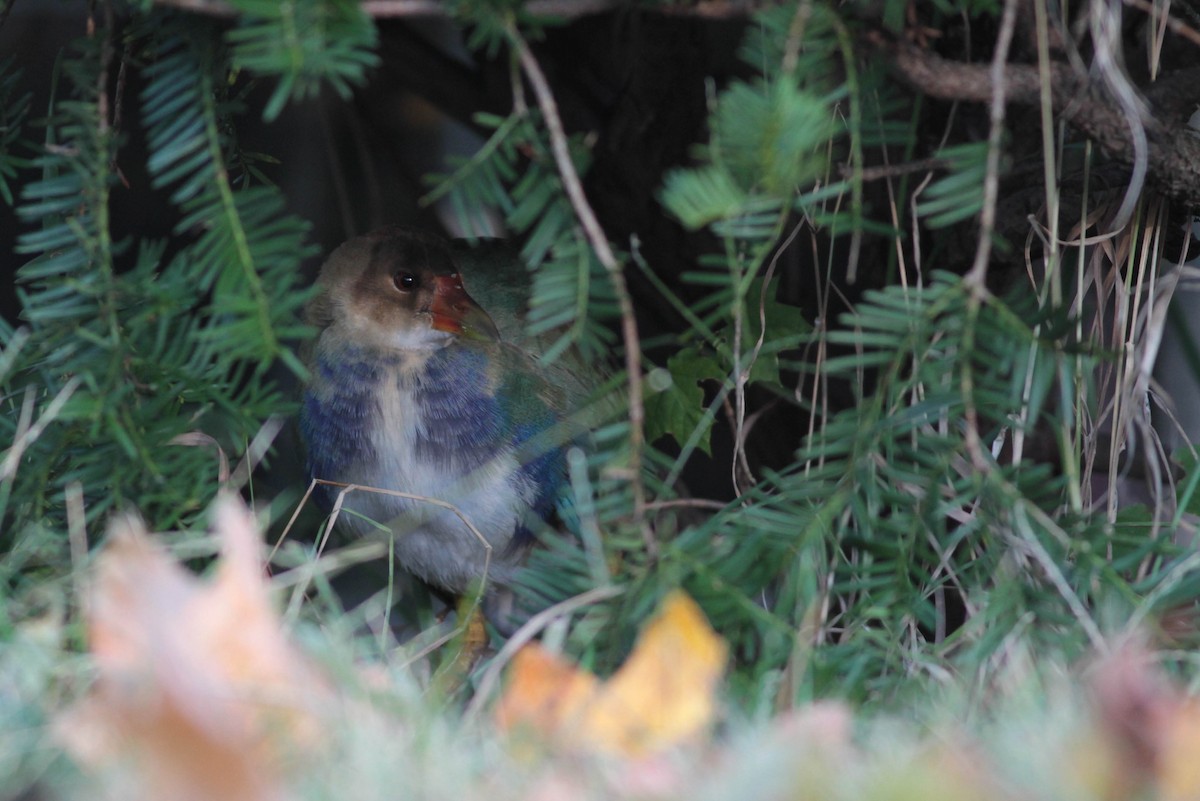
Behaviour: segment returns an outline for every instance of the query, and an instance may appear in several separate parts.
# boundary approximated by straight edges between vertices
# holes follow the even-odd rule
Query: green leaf
[[[666,368],[658,368],[650,372],[647,381],[648,388],[656,393],[647,396],[645,403],[647,440],[652,442],[663,436],[670,435],[680,444],[685,443],[700,426],[704,427],[697,446],[711,456],[711,419],[704,416],[704,391],[700,384],[704,380],[723,381],[725,376],[718,362],[710,356],[703,355],[693,348],[686,348],[668,359]]]

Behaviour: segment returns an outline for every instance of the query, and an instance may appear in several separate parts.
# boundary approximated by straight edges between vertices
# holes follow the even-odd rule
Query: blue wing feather
[[[444,464],[452,460],[465,472],[476,469],[497,455],[508,440],[504,429],[503,400],[491,391],[487,355],[478,349],[451,346],[438,351],[427,360],[424,371],[414,377],[415,398],[423,424],[415,444],[419,457]]]
[[[315,375],[304,395],[300,413],[300,431],[307,445],[307,477],[337,480],[350,465],[376,459],[369,432],[379,412],[376,391],[380,368],[362,359],[360,354],[352,351],[339,361],[317,360],[314,371]],[[314,489],[313,497],[321,508],[328,511],[333,504],[337,489],[322,485]]]

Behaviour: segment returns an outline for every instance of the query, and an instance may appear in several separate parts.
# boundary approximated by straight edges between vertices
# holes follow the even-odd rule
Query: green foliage
[[[262,113],[266,120],[274,120],[289,100],[304,100],[315,96],[322,85],[328,83],[342,99],[349,99],[353,87],[363,82],[366,70],[377,65],[379,60],[374,51],[378,38],[374,23],[356,0],[298,0],[294,2],[277,2],[273,0],[233,0],[232,5],[239,11],[238,24],[225,38],[231,46],[233,66],[259,75],[278,77],[278,83]]]
[[[465,27],[467,47],[481,51],[490,58],[496,57],[502,49],[511,43],[514,35],[520,32],[526,39],[533,40],[540,38],[543,29],[561,21],[552,15],[532,13],[526,8],[526,0],[447,0],[447,5],[453,16]]]
[[[711,455],[710,437],[713,417],[705,414],[704,393],[701,385],[704,381],[718,378],[721,374],[720,364],[714,359],[699,353],[694,349],[687,348],[670,357],[665,367],[651,372],[647,377],[651,393],[646,400],[646,437],[651,443],[666,435],[671,435],[680,443],[687,443],[691,435],[696,432],[696,446],[705,453]]]
[[[748,28],[742,55],[759,75],[732,83],[713,99],[709,141],[695,150],[697,164],[667,173],[660,197],[664,208],[689,229],[706,229],[719,244],[688,273],[686,302],[633,253],[641,271],[688,324],[661,367],[646,366],[645,435],[653,443],[673,439],[678,455],[649,450],[641,476],[651,506],[650,535],[660,550],[652,558],[613,467],[622,465],[624,423],[597,432],[597,448],[573,461],[575,543],[556,539],[532,556],[526,590],[539,604],[563,600],[597,586],[616,585],[620,594],[577,615],[567,635],[567,648],[601,670],[615,666],[639,621],[671,587],[683,586],[697,599],[737,654],[734,694],[753,708],[835,694],[863,700],[896,698],[914,675],[989,674],[1014,640],[1074,657],[1100,642],[1109,620],[1136,619],[1196,598],[1194,563],[1135,510],[1109,520],[1085,508],[1079,434],[1091,400],[1087,380],[1102,357],[1078,339],[1068,307],[997,298],[949,274],[868,294],[853,314],[813,332],[795,308],[776,302],[769,277],[784,231],[800,232],[794,216],[834,237],[900,236],[890,221],[872,219],[863,197],[860,172],[867,148],[911,149],[918,140],[911,116],[875,70],[857,71],[847,55],[845,30],[828,8],[790,5],[766,10]],[[738,428],[749,389],[768,390],[814,417],[812,432],[787,468],[744,478],[736,499],[717,511],[695,511],[678,479],[695,449],[711,453],[715,419],[729,408],[736,456],[749,445]],[[511,142],[537,142],[537,129],[515,136],[525,117],[495,122],[496,137],[433,193],[458,192],[465,220],[480,201],[502,210],[520,230],[547,213],[546,231],[570,230],[549,199],[562,197],[548,164],[540,175],[537,157],[522,165]],[[951,171],[926,189],[916,212],[931,229],[977,216],[982,204],[987,147],[970,144],[942,149]],[[589,313],[583,270],[577,278],[539,286],[533,302],[560,304],[545,326],[570,326],[577,345],[590,339],[571,311]],[[796,375],[852,388],[857,403],[828,412],[802,398]],[[536,213],[514,216],[521,176],[539,175]],[[1023,456],[1024,447],[1049,439],[1066,463],[1061,470]],[[524,253],[531,264],[558,251],[546,234]],[[849,178],[831,174],[834,157],[849,162]],[[817,347],[827,352],[816,367],[804,357]]]
[[[786,195],[822,174],[827,164],[827,154],[821,150],[836,132],[830,101],[801,90],[792,80],[777,80],[754,85],[737,82],[720,96],[713,119],[713,133],[707,156],[712,163],[723,165],[738,184],[748,192],[760,188],[764,194]]]
[[[997,464],[989,452],[973,453],[968,428],[976,419],[985,450],[1015,436],[1034,437],[1049,424],[1072,417],[1051,386],[1070,382],[1079,357],[1058,338],[1066,326],[1019,301],[1015,306],[994,298],[981,305],[956,276],[941,275],[928,287],[874,292],[829,340],[856,346],[859,352],[828,361],[827,375],[850,378],[868,368],[879,377],[857,406],[836,414],[812,436],[789,471],[767,476],[734,503],[667,543],[661,568],[697,598],[742,659],[738,690],[751,703],[768,686],[799,700],[833,693],[862,699],[889,697],[915,671],[984,670],[1013,637],[1066,655],[1079,655],[1101,635],[1093,610],[1114,607],[1135,615],[1195,600],[1200,591],[1180,579],[1197,568],[1167,537],[1148,537],[1146,515],[1126,514],[1114,526],[1071,507],[1071,477],[1054,475],[1046,464]],[[948,607],[970,610],[966,624],[947,636]],[[1149,565],[1180,567],[1180,576],[1165,570],[1149,583],[1139,578]]]
[[[20,238],[19,253],[34,257],[18,270],[23,326],[4,328],[3,435],[13,445],[0,480],[0,521],[10,548],[40,530],[65,531],[69,496],[76,494],[87,521],[100,521],[113,509],[134,504],[158,527],[169,528],[193,519],[206,507],[217,487],[217,447],[237,455],[269,416],[287,412],[289,405],[271,372],[278,363],[298,373],[303,369],[285,341],[305,334],[296,319],[307,294],[299,284],[299,261],[314,251],[304,243],[307,224],[285,213],[281,193],[271,186],[247,187],[246,156],[238,150],[230,122],[240,110],[231,93],[232,66],[217,28],[190,17],[154,11],[129,29],[130,43],[143,56],[145,87],[136,112],[150,148],[146,166],[154,186],[167,190],[178,217],[169,260],[166,242],[117,238],[110,229],[109,204],[119,138],[103,116],[110,106],[98,94],[96,76],[114,67],[107,30],[84,39],[62,61],[63,75],[35,165],[42,177],[24,182],[19,213],[30,228]],[[316,59],[297,74],[346,76],[362,58],[323,55],[338,66]],[[193,432],[202,432],[212,445],[197,448]]]
[[[780,303],[774,298],[777,282],[769,284],[763,279],[753,279],[745,296],[745,307],[734,321],[721,321],[724,309],[718,308],[713,325],[693,315],[693,323],[696,329],[707,333],[704,352],[689,344],[668,359],[665,368],[657,368],[648,374],[646,438],[651,443],[668,434],[688,453],[694,446],[711,456],[710,435],[718,406],[739,384],[738,376],[744,375],[745,382],[779,392],[785,391],[780,372],[779,354],[802,344],[811,330],[798,308]],[[685,316],[693,314],[665,286],[659,288]],[[706,403],[703,385],[720,388],[715,403]],[[742,356],[735,364],[733,349],[735,342],[742,345]]]
[[[623,285],[597,255],[568,194],[554,145],[565,145],[576,173],[590,169],[589,141],[578,134],[556,142],[535,101],[522,97],[508,114],[475,116],[489,137],[477,153],[428,178],[427,204],[446,198],[467,231],[489,210],[518,238],[533,292],[522,320],[552,369],[583,369],[593,389],[583,446],[569,451],[570,497],[560,511],[569,535],[550,538],[531,555],[521,590],[535,606],[559,602],[601,586],[608,594],[553,627],[550,637],[600,673],[619,665],[642,619],[672,588],[686,587],[733,647],[732,696],[754,711],[833,694],[861,700],[894,699],[917,677],[960,673],[986,680],[1016,641],[1077,656],[1112,628],[1197,599],[1196,565],[1173,544],[1173,524],[1141,507],[1101,516],[1087,506],[1086,449],[1093,438],[1090,381],[1104,350],[1086,340],[1071,300],[997,296],[932,264],[874,273],[881,290],[858,292],[839,318],[830,289],[849,285],[862,240],[878,236],[894,251],[905,211],[869,206],[865,167],[917,149],[919,122],[882,70],[859,63],[841,6],[784,2],[757,13],[740,46],[745,76],[711,92],[706,141],[695,145],[693,163],[667,172],[658,195],[664,210],[708,248],[677,285],[669,285],[632,245],[613,247],[618,270],[638,271],[685,323],[683,330],[642,346],[643,431],[632,428],[619,330]],[[255,167],[271,157],[242,152],[235,136],[247,74],[278,81],[262,113],[268,120],[327,85],[345,98],[378,60],[376,26],[354,0],[231,0],[238,19],[225,28],[142,1],[123,30],[142,89],[127,116],[145,137],[149,181],[167,197],[176,222],[169,242],[114,232],[109,213],[117,156],[128,157],[96,80],[112,68],[116,31],[101,29],[63,56],[59,85],[34,161],[22,161],[29,111],[6,68],[0,76],[0,195],[20,191],[20,327],[0,320],[0,443],[0,526],[8,552],[0,582],[65,570],[65,530],[135,504],[157,529],[191,525],[217,488],[213,451],[176,444],[196,431],[237,454],[267,418],[291,410],[273,371],[304,372],[289,345],[306,334],[296,320],[307,293],[297,284],[308,225],[284,211],[284,197]],[[982,206],[987,147],[969,143],[940,150],[951,169],[925,189],[913,225],[935,229],[975,218]],[[516,51],[551,23],[514,0],[459,0],[448,7],[483,52]],[[812,252],[820,325],[780,299],[788,247]],[[732,499],[692,498],[683,476],[697,450],[709,455],[732,451]],[[1179,508],[1195,511],[1196,472],[1190,464]],[[1036,461],[1024,453],[1036,440],[1058,456]],[[900,22],[904,4],[886,3],[885,21]],[[780,410],[788,422],[778,429],[766,413]]]
[[[942,150],[938,157],[949,161],[949,173],[930,184],[923,199],[916,207],[917,215],[926,218],[926,223],[932,228],[942,228],[972,217],[978,214],[983,205],[984,182],[988,147],[986,141],[948,147]]]
[[[705,166],[668,173],[661,198],[664,206],[686,226],[693,229],[713,224],[717,232],[757,228],[766,235],[781,208],[786,208],[794,190],[820,177],[827,165],[827,148],[836,133],[831,98],[822,98],[799,88],[792,79],[782,78],[774,82],[752,85],[737,83],[720,96],[712,121],[713,133],[710,145],[700,150]]]
[[[0,197],[6,205],[13,205],[14,197],[10,182],[16,177],[18,169],[28,166],[28,161],[19,155],[17,149],[21,142],[21,131],[29,112],[31,96],[28,92],[17,96],[17,81],[21,74],[13,68],[13,59],[9,58],[0,63]]]
[[[182,213],[175,232],[200,232],[195,244],[176,259],[168,272],[176,272],[212,297],[205,326],[196,333],[198,341],[211,350],[220,347],[224,358],[260,363],[259,374],[278,357],[299,374],[303,369],[283,340],[303,334],[295,322],[308,295],[297,287],[295,264],[312,251],[303,242],[308,225],[283,213],[283,200],[278,190],[271,186],[251,187],[236,193],[227,165],[229,145],[222,133],[222,117],[211,75],[227,69],[217,61],[222,55],[205,42],[195,46],[179,32],[168,31],[156,43],[158,49],[144,96],[144,120],[153,154],[147,163],[155,187],[173,187],[171,198]]]

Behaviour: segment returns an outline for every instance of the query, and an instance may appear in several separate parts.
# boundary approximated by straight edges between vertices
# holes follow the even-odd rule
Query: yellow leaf
[[[78,760],[108,773],[128,765],[133,796],[182,799],[269,799],[282,797],[281,757],[298,744],[315,742],[319,732],[314,705],[327,697],[326,686],[287,642],[270,601],[260,554],[261,544],[252,518],[240,502],[225,496],[215,506],[215,526],[222,541],[222,554],[213,582],[201,582],[180,566],[134,517],[120,519],[111,526],[109,542],[99,557],[86,611],[90,649],[99,674],[90,696],[57,718],[56,730]]]
[[[629,659],[601,689],[583,719],[583,737],[593,746],[632,755],[640,755],[690,739],[706,729],[715,716],[715,689],[725,664],[727,647],[711,628],[699,607],[684,592],[676,591],[667,598],[659,614],[642,633]]]
[[[580,748],[639,757],[694,739],[710,726],[716,714],[716,690],[727,656],[727,645],[712,629],[698,606],[684,593],[676,591],[666,599],[661,610],[641,634],[628,660],[608,681],[601,684],[592,676],[531,645],[522,651],[514,661],[508,686],[496,710],[497,723],[504,729],[513,729],[524,723],[550,740]]]

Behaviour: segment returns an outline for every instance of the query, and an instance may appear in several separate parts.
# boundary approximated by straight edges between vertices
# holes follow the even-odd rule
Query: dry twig
[[[531,83],[550,136],[552,149],[560,176],[575,213],[583,228],[589,243],[607,272],[619,303],[629,394],[630,440],[629,478],[634,496],[634,522],[640,529],[650,557],[656,558],[657,544],[647,522],[645,490],[641,474],[642,453],[644,445],[644,413],[640,341],[635,315],[622,269],[586,196],[570,155],[566,136],[553,94],[536,58],[519,32],[515,28],[510,31],[510,38],[524,73]]]

